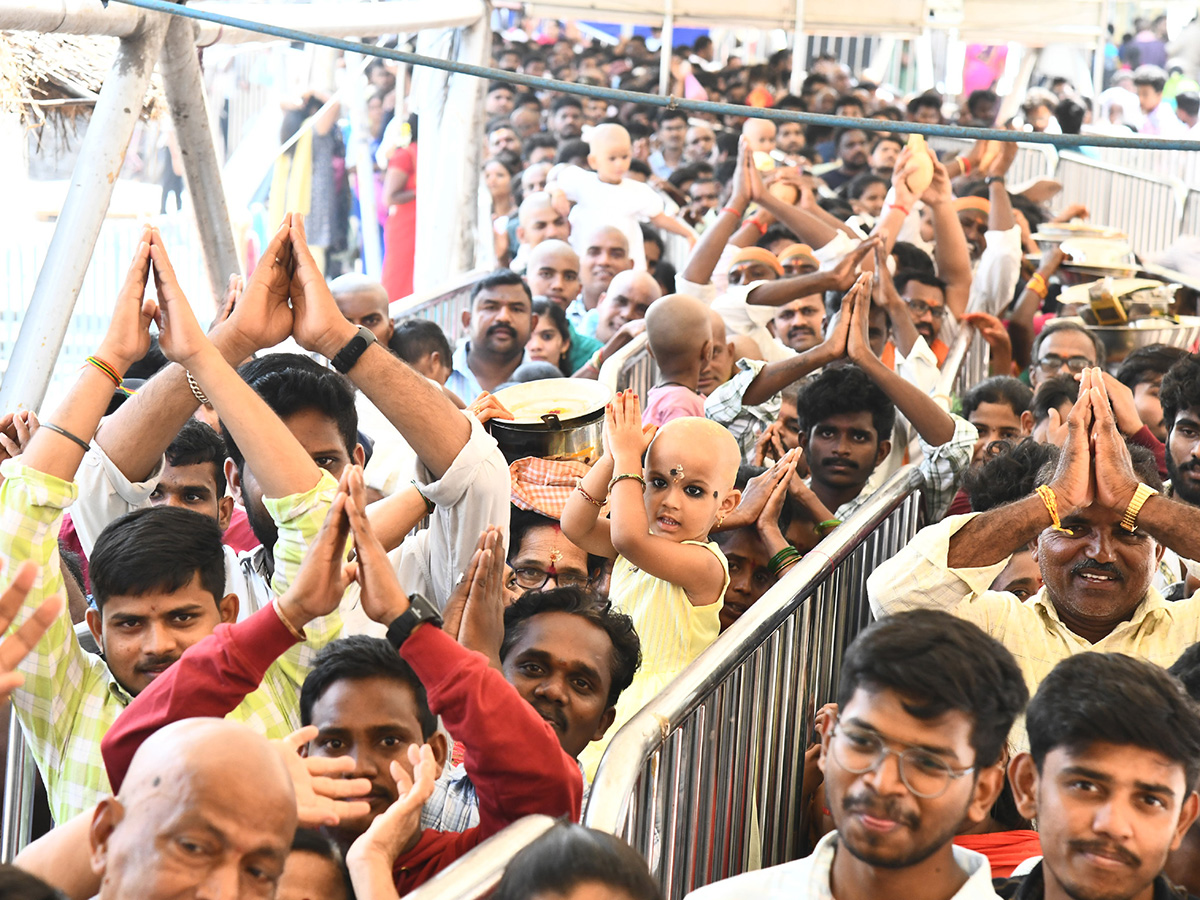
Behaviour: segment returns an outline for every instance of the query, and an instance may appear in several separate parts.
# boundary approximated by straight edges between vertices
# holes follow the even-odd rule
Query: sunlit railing
[[[555,820],[547,816],[533,815],[519,820],[484,842],[419,888],[405,895],[406,900],[475,900],[486,896],[499,881],[509,861],[519,852],[554,826]]]

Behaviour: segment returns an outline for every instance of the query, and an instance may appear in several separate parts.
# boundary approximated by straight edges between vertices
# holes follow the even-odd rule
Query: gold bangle
[[[1028,280],[1026,284],[1026,289],[1034,293],[1041,299],[1044,300],[1048,293],[1048,285],[1045,278],[1039,272],[1035,272]]]
[[[1128,532],[1135,533],[1137,529],[1136,521],[1141,508],[1149,497],[1160,492],[1143,483],[1139,483],[1131,500],[1125,511],[1121,524],[1122,528]]]
[[[1051,488],[1046,485],[1039,485],[1036,489],[1036,493],[1042,500],[1051,518],[1051,528],[1056,531],[1069,534],[1070,530],[1062,526],[1060,520],[1057,505],[1056,496]]]
[[[298,629],[287,617],[283,612],[279,604],[279,600],[277,597],[272,599],[272,606],[276,614],[282,623],[297,641],[303,642],[307,639],[303,629]]]
[[[607,498],[603,500],[599,500],[591,496],[583,487],[582,478],[577,481],[576,489],[587,501],[598,509],[602,508]]]
[[[608,484],[607,493],[611,493],[614,486],[619,482],[623,480],[635,480],[639,482],[644,493],[646,482],[642,475],[634,473],[623,473],[613,477]]]

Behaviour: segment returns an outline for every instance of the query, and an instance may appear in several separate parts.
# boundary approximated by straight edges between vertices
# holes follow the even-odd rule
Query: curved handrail
[[[405,896],[407,900],[472,900],[485,896],[499,881],[512,857],[554,826],[557,820],[545,815],[529,815],[515,822],[479,845],[429,881]]]
[[[948,408],[950,399],[955,392],[957,378],[966,358],[976,333],[975,327],[968,323],[960,323],[959,331],[951,344],[941,368],[940,375],[933,393],[934,399],[943,400]]]

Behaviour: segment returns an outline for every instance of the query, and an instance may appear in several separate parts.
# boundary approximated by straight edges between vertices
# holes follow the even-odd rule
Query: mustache
[[[1102,563],[1091,560],[1085,560],[1076,564],[1072,569],[1072,575],[1079,575],[1086,571],[1098,574],[1110,575],[1120,580],[1121,576],[1119,569],[1112,563]]]
[[[788,330],[788,336],[790,337],[802,335],[815,336],[815,332],[812,328],[805,326],[795,326]]]
[[[821,461],[822,466],[840,465],[852,469],[858,469],[859,465],[852,460],[839,458],[826,458]]]
[[[136,665],[135,670],[139,672],[144,672],[153,669],[164,668],[173,664],[179,659],[179,655],[173,655],[161,657],[150,657]]]
[[[860,812],[874,818],[886,819],[897,822],[915,830],[919,824],[919,818],[910,812],[906,811],[896,799],[886,799],[872,793],[866,793],[857,795],[848,795],[843,802],[843,813]]]
[[[555,706],[548,704],[544,704],[534,703],[534,708],[543,718],[552,721],[560,730],[565,731],[567,727],[566,718],[562,710]]]
[[[505,333],[515,338],[516,334],[515,329],[506,325],[500,324],[490,327],[486,333],[489,337],[495,334]]]
[[[1069,848],[1076,853],[1090,853],[1114,857],[1132,868],[1138,868],[1141,864],[1141,859],[1135,854],[1121,846],[1098,840],[1093,841],[1081,840],[1069,841]]]

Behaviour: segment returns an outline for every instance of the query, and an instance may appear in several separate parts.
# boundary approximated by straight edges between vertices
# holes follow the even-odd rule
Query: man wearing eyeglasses
[[[939,366],[943,363],[948,352],[948,346],[938,338],[946,313],[945,298],[946,282],[931,273],[915,270],[903,270],[894,276],[895,288],[904,301],[916,331],[923,337],[936,358]]]
[[[1105,365],[1105,350],[1103,345],[1082,322],[1070,320],[1056,320],[1046,326],[1034,342],[1032,350],[1032,362],[1029,372],[1031,386],[1036,389],[1042,381],[1059,374],[1077,375],[1087,368]]]
[[[757,900],[860,900],[867,898],[904,898],[908,900],[995,900],[987,857],[953,844],[953,837],[966,826],[983,822],[1004,783],[1002,753],[1007,733],[1029,697],[1017,663],[1006,649],[975,626],[940,611],[919,611],[890,617],[871,626],[854,641],[843,660],[837,699],[839,712],[823,725],[820,758],[827,804],[838,829],[822,838],[809,857],[713,884],[689,894],[689,900],[753,897]]]

